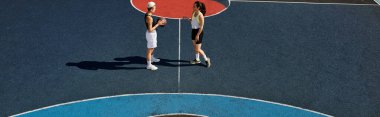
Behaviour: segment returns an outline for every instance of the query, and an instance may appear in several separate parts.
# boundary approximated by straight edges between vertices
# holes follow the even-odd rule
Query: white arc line
[[[379,5],[380,5],[380,0],[373,0]]]
[[[227,10],[228,8],[231,4],[231,0],[228,0],[228,6],[227,6],[222,10],[214,14],[207,16],[205,16],[205,18],[215,16]],[[139,9],[133,4],[133,0],[130,0],[131,5],[137,10],[140,11],[140,12],[145,14],[145,12]],[[179,19],[179,20],[183,18],[176,18],[168,17],[157,15],[152,15],[158,17],[163,17],[169,19]]]
[[[108,96],[94,98],[86,99],[75,101],[58,104],[41,108],[29,111],[14,115],[9,116],[12,117],[16,117],[22,115],[28,114],[34,112],[47,109],[64,105],[74,104],[77,103],[90,101],[102,99],[106,99],[118,97],[132,96],[151,95],[165,95],[169,94],[174,95],[192,95],[211,96],[219,96],[229,98],[243,99],[246,100],[257,101],[272,104],[289,107],[292,108],[298,109],[314,113],[329,117],[334,117],[334,116],[311,110],[286,104],[275,102],[268,101],[259,99],[243,97],[234,96],[217,94],[211,94],[193,93],[141,93],[139,94],[124,94],[120,95]]]

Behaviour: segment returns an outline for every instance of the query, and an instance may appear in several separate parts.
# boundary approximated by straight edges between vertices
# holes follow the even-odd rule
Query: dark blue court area
[[[224,115],[216,114],[220,111],[199,109],[209,103],[225,105],[208,105],[215,107],[237,108],[252,107],[245,111],[241,110],[241,115],[250,110],[258,116],[266,110],[284,110],[284,116],[309,116],[309,114],[292,113],[302,110],[317,112],[330,116],[343,117],[378,117],[380,111],[380,6],[376,5],[287,3],[267,2],[243,2],[231,1],[230,6],[222,13],[205,19],[205,29],[202,47],[213,62],[211,68],[206,68],[202,59],[202,64],[192,66],[189,61],[195,59],[191,39],[191,26],[189,21],[168,19],[168,24],[163,28],[158,29],[158,45],[154,54],[162,60],[158,63],[152,63],[160,69],[153,71],[146,70],[145,54],[146,50],[144,15],[133,7],[128,0],[1,0],[0,9],[0,116],[10,116],[58,104],[109,96],[122,95],[139,95],[156,93],[165,94],[173,94],[175,98],[159,96],[164,102],[172,102],[168,99],[176,100],[173,103],[182,105],[184,109],[161,102],[154,97],[146,98],[162,105],[151,107],[151,103],[142,103],[155,111],[139,115],[150,116],[157,114],[184,113],[194,114],[198,113],[212,117],[240,117],[239,114]],[[96,116],[139,116],[133,114],[148,108],[137,104],[132,106],[139,106],[136,111],[122,111],[129,107],[116,104],[134,102],[131,98],[125,99],[120,97],[108,103],[98,99],[101,103],[94,103],[83,116],[91,116],[91,112],[102,112],[107,105],[116,111],[108,111],[110,115],[93,115]],[[183,93],[227,95],[267,101],[294,107],[287,111],[278,106],[257,106],[258,102],[247,103],[238,101],[221,100],[210,98],[203,99],[184,97],[176,98],[174,94],[185,94]],[[186,99],[193,99],[198,105],[187,108]],[[62,112],[75,112],[75,108],[66,108],[74,105],[58,107],[70,110]],[[168,108],[178,110],[164,111]],[[97,106],[97,104],[106,104],[106,106]]]

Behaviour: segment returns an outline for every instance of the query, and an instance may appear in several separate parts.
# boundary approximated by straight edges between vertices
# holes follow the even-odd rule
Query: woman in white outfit
[[[145,18],[145,24],[147,29],[146,33],[147,47],[148,48],[147,51],[146,55],[147,65],[147,69],[150,70],[156,70],[158,69],[156,66],[152,65],[152,62],[158,62],[161,60],[156,58],[153,55],[154,50],[157,46],[157,35],[156,28],[159,26],[164,24],[164,21],[160,20],[156,23],[158,24],[153,24],[153,20],[152,16],[156,9],[156,6],[154,2],[148,2],[148,11],[145,15],[144,20]]]

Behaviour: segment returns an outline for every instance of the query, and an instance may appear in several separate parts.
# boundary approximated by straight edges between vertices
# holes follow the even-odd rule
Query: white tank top
[[[200,27],[199,19],[199,15],[202,13],[200,11],[196,17],[195,16],[194,17],[195,13],[192,14],[192,22],[191,20],[192,29],[199,29]]]

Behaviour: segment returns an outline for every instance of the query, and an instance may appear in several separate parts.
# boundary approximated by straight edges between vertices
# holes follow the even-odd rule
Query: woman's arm
[[[152,32],[153,31],[160,25],[162,25],[162,21],[160,19],[158,22],[155,26],[151,26],[153,25],[153,18],[152,17],[148,17],[146,22],[147,22],[149,26],[148,27],[148,32]]]
[[[185,17],[181,18],[187,20],[191,22],[192,20],[193,19],[186,16],[183,16]]]
[[[194,15],[194,11],[193,10],[191,17],[190,18],[186,16],[183,16],[183,19],[187,20],[191,22],[192,20],[192,16]]]
[[[199,16],[199,25],[200,27],[198,32],[196,36],[197,38],[196,39],[198,40],[200,35],[203,30],[204,22],[204,18],[203,14],[198,14]]]

